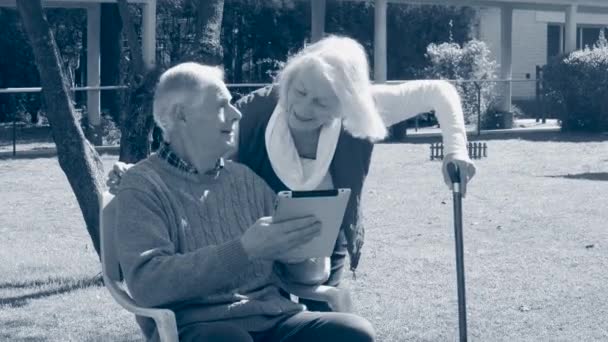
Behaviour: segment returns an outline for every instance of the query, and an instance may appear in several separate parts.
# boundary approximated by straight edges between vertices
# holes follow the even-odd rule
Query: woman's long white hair
[[[288,60],[286,66],[278,75],[279,93],[279,103],[285,108],[288,90],[294,79],[298,75],[313,72],[318,70],[331,85],[338,97],[341,106],[344,129],[355,137],[375,141],[385,138],[387,134],[387,130],[375,104],[371,89],[371,83],[369,77],[369,65],[364,48],[357,42],[351,38],[338,36],[329,36],[319,41],[307,46]]]

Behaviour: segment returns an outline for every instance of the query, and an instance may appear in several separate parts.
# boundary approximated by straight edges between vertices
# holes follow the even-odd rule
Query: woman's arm
[[[460,97],[455,87],[447,81],[439,80],[419,80],[410,81],[400,84],[381,84],[373,85],[372,89],[377,107],[387,126],[389,126],[424,113],[434,110],[442,130],[442,134],[447,154],[451,153],[463,156],[468,156],[466,147],[467,141],[462,105]]]

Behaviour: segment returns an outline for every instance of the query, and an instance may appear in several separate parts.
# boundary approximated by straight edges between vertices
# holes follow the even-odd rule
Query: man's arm
[[[245,268],[250,262],[239,238],[220,245],[209,246],[184,254],[178,254],[169,234],[170,228],[161,205],[145,192],[131,188],[121,190],[117,197],[117,211],[115,239],[118,256],[128,289],[137,303],[147,307],[160,307],[179,302],[206,297],[230,283],[238,274],[237,270]],[[182,221],[183,226],[188,222]]]
[[[467,139],[462,106],[460,97],[455,87],[445,80],[419,80],[417,81],[410,81],[400,84],[381,84],[373,85],[372,89],[377,107],[387,126],[389,126],[424,113],[434,110],[442,130],[442,134],[446,149],[446,154],[454,153],[460,155],[467,156]]]

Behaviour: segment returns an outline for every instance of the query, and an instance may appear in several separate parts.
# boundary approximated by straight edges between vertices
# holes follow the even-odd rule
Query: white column
[[[512,79],[512,32],[513,12],[513,8],[509,6],[503,6],[501,9],[501,49],[500,72],[500,78],[504,80],[508,80]],[[500,108],[502,111],[509,112],[511,111],[512,90],[512,86],[511,82],[502,82],[502,92]]]
[[[566,10],[565,33],[565,52],[568,53],[576,50],[577,26],[577,5],[569,5]]]
[[[316,42],[323,38],[325,30],[326,3],[326,0],[311,0],[311,42]]]
[[[559,32],[559,54],[565,53],[564,52],[565,45],[564,42],[564,28],[562,27],[560,27]]]
[[[147,68],[151,68],[155,65],[156,47],[156,0],[148,0],[148,2],[143,5],[142,26],[142,52],[144,61]]]
[[[374,78],[375,82],[383,82],[387,80],[387,22],[386,18],[387,14],[387,0],[375,0],[374,33]]]
[[[100,18],[101,12],[100,3],[92,4],[87,7],[87,86],[92,87],[100,87]],[[100,90],[87,90],[87,109],[89,124],[93,126],[93,136],[88,137],[92,139],[94,144],[101,144],[101,136],[97,134],[100,132],[99,126],[101,122],[100,113]]]

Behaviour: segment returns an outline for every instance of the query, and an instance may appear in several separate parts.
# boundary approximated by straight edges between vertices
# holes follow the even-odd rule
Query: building
[[[529,100],[535,98],[536,66],[544,66],[550,58],[563,53],[566,49],[565,30],[566,14],[562,11],[524,10],[514,9],[513,14],[512,34],[513,38],[512,49],[512,79],[519,80],[512,85],[512,97],[515,102]],[[501,62],[501,45],[500,8],[492,7],[479,7],[478,16],[477,38],[487,43],[493,54],[494,59],[499,63]],[[577,17],[576,38],[576,50],[596,43],[600,34],[600,30],[605,29],[608,35],[608,13],[579,13]]]

